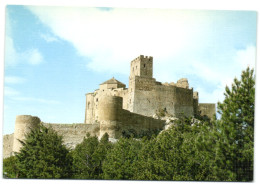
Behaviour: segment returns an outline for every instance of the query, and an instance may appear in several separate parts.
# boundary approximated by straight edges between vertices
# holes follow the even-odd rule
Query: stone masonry
[[[177,118],[181,116],[186,116],[191,117],[199,113],[212,119],[216,111],[215,104],[207,103],[199,103],[199,96],[198,92],[194,92],[189,86],[188,80],[184,78],[179,79],[176,83],[162,83],[153,78],[153,57],[149,57],[141,55],[131,62],[130,66],[129,87],[114,78],[112,78],[100,84],[99,88],[93,92],[86,94],[86,100],[85,119],[84,123],[78,124],[60,124],[44,123],[37,117],[26,115],[20,115],[16,117],[15,129],[14,134],[4,136],[3,140],[4,148],[3,158],[7,157],[13,154],[13,152],[18,152],[21,146],[19,140],[23,140],[26,133],[35,128],[41,123],[48,127],[52,127],[58,134],[63,136],[64,142],[67,147],[73,148],[84,139],[87,133],[101,137],[108,132],[110,139],[117,139],[121,137],[123,133],[131,130],[138,134],[142,132],[154,130],[163,130],[165,125],[165,121],[155,117],[156,114],[161,111],[167,112],[167,114]]]
[[[95,92],[86,94],[86,101],[85,124],[92,124],[100,121],[99,109],[100,99],[105,98],[108,96],[118,96],[123,98],[123,109],[141,115],[151,117],[159,110],[163,109],[173,116],[178,117],[182,115],[189,116],[193,116],[201,112],[202,114],[212,118],[215,113],[215,104],[198,104],[199,97],[198,92],[193,92],[193,88],[190,88],[187,78],[182,78],[177,81],[177,83],[172,82],[163,84],[157,81],[153,76],[153,58],[141,55],[132,61],[130,67],[129,88],[126,88],[126,85],[119,81],[113,78],[101,84],[99,88]]]

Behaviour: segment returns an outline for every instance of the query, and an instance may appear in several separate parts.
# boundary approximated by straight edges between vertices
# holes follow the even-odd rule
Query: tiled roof
[[[106,81],[99,85],[108,84],[116,84],[125,85],[125,84],[117,80],[116,80],[114,77],[110,79]]]

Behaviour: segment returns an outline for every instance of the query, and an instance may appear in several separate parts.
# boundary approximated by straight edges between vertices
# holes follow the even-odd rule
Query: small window
[[[137,70],[137,65],[136,68]]]
[[[97,97],[96,102],[98,102],[98,98]]]
[[[146,65],[144,63],[144,69]]]

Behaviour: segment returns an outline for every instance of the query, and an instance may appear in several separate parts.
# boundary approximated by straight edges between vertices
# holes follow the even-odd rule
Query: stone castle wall
[[[198,92],[193,92],[193,88],[189,88],[188,80],[184,77],[176,82],[166,83],[157,82],[153,75],[153,58],[141,55],[131,62],[129,81],[129,88],[127,89],[125,85],[113,78],[101,84],[99,89],[92,93],[86,94],[86,102],[85,119],[84,124],[59,124],[43,123],[44,125],[52,127],[59,135],[63,136],[64,142],[67,147],[73,148],[84,139],[87,133],[101,137],[104,133],[108,133],[110,138],[119,138],[126,130],[132,130],[137,134],[145,130],[163,130],[166,121],[152,118],[152,116],[162,110],[175,117],[179,117],[180,115],[193,116],[199,112],[203,115],[213,118],[216,111],[215,104],[199,104],[199,99]],[[4,155],[10,154],[10,147],[14,151],[19,151],[21,145],[17,139],[24,140],[24,134],[29,132],[31,128],[36,128],[41,122],[39,118],[26,115],[16,117],[15,130],[14,135],[4,136]]]
[[[14,134],[7,134],[9,135],[4,135],[3,138],[3,158],[5,158],[11,156],[12,152],[13,152],[13,148]]]
[[[26,134],[30,132],[33,129],[37,128],[39,125],[41,121],[38,117],[36,117],[28,115],[19,115],[17,117],[16,115],[15,129],[14,134],[13,147],[13,151],[15,152],[17,152],[21,149],[19,148],[23,145],[18,141],[20,140],[24,140]]]
[[[129,111],[147,116],[151,116],[155,114],[159,109],[164,109],[170,114],[177,117],[182,113],[187,116],[193,116],[194,114],[193,90],[188,88],[188,84],[187,83],[182,86],[170,85],[164,85],[158,82],[156,82],[154,78],[149,78],[136,76],[131,83],[134,85],[132,95],[130,100],[132,109]]]
[[[101,99],[99,107],[100,125],[100,137],[105,133],[107,132],[111,138],[119,138],[122,134],[124,132],[130,130],[134,130],[137,134],[145,130],[162,130],[165,124],[165,121],[133,113],[129,111],[122,108],[123,102],[122,104],[123,100],[122,97],[114,96],[108,96],[108,97]]]
[[[123,98],[123,107],[124,109],[128,109],[128,89],[123,88],[109,89],[105,89],[99,88],[101,89],[97,90],[93,93],[88,93],[86,96],[86,104],[85,119],[85,123],[88,124],[92,124],[98,121],[99,119],[98,110],[99,104],[99,100],[107,96],[119,96]]]
[[[40,124],[42,124],[47,127],[52,127],[58,134],[59,135],[63,137],[64,144],[69,148],[74,149],[77,144],[81,143],[83,139],[86,135],[88,133],[90,133],[90,135],[95,136],[93,135],[99,136],[100,131],[100,127],[99,124],[61,124],[45,123],[41,122],[39,118],[34,116],[26,115],[20,115],[16,117],[15,131],[14,134],[6,135],[3,138],[3,157],[5,158],[11,156],[13,152],[19,152],[19,151],[22,146],[19,140],[23,140],[25,139],[25,135],[31,131],[31,129],[33,129],[37,128]]]
[[[14,151],[17,152],[19,151],[21,146],[18,140],[24,140],[25,134],[29,132],[31,128],[35,128],[42,123],[44,126],[53,128],[58,134],[63,137],[63,141],[66,147],[73,149],[78,144],[82,142],[88,132],[91,136],[97,136],[100,138],[107,132],[110,138],[118,139],[121,135],[122,137],[122,133],[129,130],[133,130],[137,134],[143,131],[154,130],[163,130],[166,121],[159,120],[133,113],[123,109],[123,98],[116,96],[108,96],[106,98],[100,99],[99,108],[100,122],[91,124],[84,124],[86,123],[78,124],[77,123],[73,124],[48,123],[40,122],[38,117],[26,115],[17,116],[15,128],[16,132],[10,135],[5,135],[3,139],[3,147],[4,151],[3,156],[5,158],[10,156]],[[33,125],[34,127],[30,126]]]
[[[199,100],[199,96],[198,92],[193,92],[193,107],[194,115],[195,115],[199,113],[198,107],[199,103],[198,104]]]
[[[99,134],[99,124],[83,124],[85,123],[80,124],[76,123],[77,124],[63,124],[43,123],[44,126],[48,127],[52,127],[58,134],[59,135],[63,137],[64,144],[69,148],[75,148],[75,146],[83,141],[83,139],[86,135],[88,133],[92,136],[98,136]]]
[[[37,128],[40,124],[41,120],[37,117],[28,115],[20,115],[16,116],[15,126],[15,130],[13,134],[7,135],[6,134],[3,138],[3,158],[11,156],[13,152],[18,152],[22,146],[22,145],[19,140],[24,140],[26,134],[27,134],[33,129]]]
[[[193,89],[183,88],[176,87],[175,106],[175,116],[178,117],[181,115],[184,115],[189,117],[194,115],[193,97]]]
[[[197,114],[199,110],[198,99],[198,92],[193,92],[193,88],[189,88],[189,84],[187,78],[180,78],[177,82],[165,83],[157,82],[155,78],[153,78],[153,59],[154,58],[142,55],[131,61],[129,81],[129,87],[127,90],[124,84],[114,79],[109,80],[101,84],[99,89],[92,93],[87,94],[86,99],[87,99],[86,106],[86,116],[85,123],[89,124],[99,122],[99,100],[108,96],[119,96],[123,98],[123,109],[127,110],[133,113],[151,117],[160,110],[164,110],[171,115],[177,117],[184,115],[189,117]],[[201,106],[202,112],[210,115],[215,111],[207,106]]]
[[[203,116],[207,116],[212,119],[216,113],[216,108],[215,106],[217,105],[210,103],[199,103],[198,109],[201,115]]]

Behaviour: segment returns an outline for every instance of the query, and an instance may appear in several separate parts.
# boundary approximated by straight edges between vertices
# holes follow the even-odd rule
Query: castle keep
[[[153,58],[142,55],[131,61],[129,81],[129,88],[127,89],[125,84],[113,78],[101,84],[100,85],[99,89],[92,93],[86,94],[86,104],[85,123],[89,124],[100,121],[103,113],[100,109],[103,105],[99,102],[108,100],[108,96],[122,97],[122,105],[118,105],[118,109],[128,110],[130,112],[145,116],[151,117],[156,114],[159,110],[163,110],[175,117],[178,117],[182,115],[188,116],[193,116],[200,111],[202,114],[212,118],[215,113],[215,104],[198,104],[198,92],[193,92],[193,88],[190,88],[187,79],[183,78],[177,81],[177,83],[172,82],[163,84],[157,81],[153,76]],[[118,99],[118,102],[114,101],[115,105],[121,103]]]
[[[132,61],[130,66],[129,87],[114,78],[101,83],[98,89],[91,93],[86,94],[86,100],[85,119],[84,123],[76,124],[65,124],[43,123],[39,118],[28,115],[20,115],[16,117],[15,130],[14,134],[5,135],[3,140],[4,148],[4,157],[10,156],[13,151],[19,151],[21,146],[18,140],[23,140],[26,133],[35,128],[41,123],[47,126],[51,126],[58,134],[63,136],[65,145],[72,148],[82,141],[87,132],[100,138],[105,133],[109,134],[110,139],[117,139],[129,130],[137,134],[153,130],[163,130],[166,124],[165,120],[159,119],[157,115],[162,111],[168,115],[177,118],[184,115],[188,117],[193,116],[199,113],[212,118],[215,113],[215,104],[206,103],[206,104],[199,103],[199,97],[198,92],[193,92],[193,88],[190,88],[187,79],[183,78],[174,83],[162,83],[157,81],[153,76],[153,58],[141,55]]]

